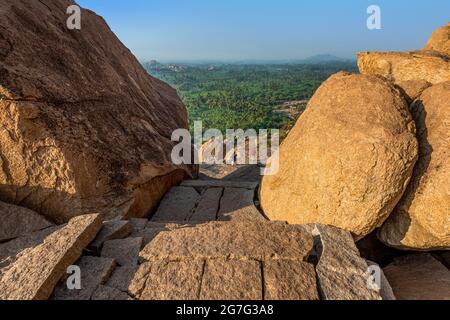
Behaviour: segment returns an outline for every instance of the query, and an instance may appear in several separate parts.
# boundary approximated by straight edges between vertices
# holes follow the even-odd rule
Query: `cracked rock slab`
[[[110,240],[121,239],[125,238],[130,235],[133,230],[131,225],[129,221],[117,220],[111,220],[109,221],[105,221],[102,228],[96,238],[90,246],[91,247],[99,251],[102,247],[103,243]]]
[[[120,266],[136,266],[138,263],[139,252],[142,246],[143,239],[140,237],[138,238],[131,238],[112,240],[105,242],[102,249],[101,256],[107,258],[111,258],[115,260]]]
[[[261,265],[259,261],[245,260],[236,260],[215,259],[206,261],[200,296],[200,300],[262,300],[262,290]]]
[[[254,202],[255,192],[254,190],[250,190],[238,188],[226,188],[221,199],[220,205],[220,209],[218,213],[218,221],[247,221],[264,220],[264,218],[255,206]]]
[[[0,275],[1,273],[1,269],[12,263],[18,259],[19,257],[40,244],[51,234],[63,228],[63,226],[59,226],[55,227],[52,227],[38,231],[33,232],[7,242],[0,244]]]
[[[53,233],[44,239],[43,243],[30,250],[15,261],[12,265],[8,266],[6,271],[2,275],[0,281],[0,300],[43,300],[48,299],[57,283],[66,272],[68,266],[72,265],[81,255],[83,249],[93,240],[100,229],[102,223],[100,215],[96,214],[90,214],[71,219],[67,225],[61,229]]]
[[[139,270],[135,277],[130,287],[132,292],[141,300],[197,300],[199,295],[203,269],[204,265],[204,261],[200,260],[188,259],[189,260],[178,261],[160,260],[152,262],[147,262],[141,265]]]
[[[265,285],[265,300],[319,300],[319,296],[317,288],[316,273],[313,265],[302,261],[282,260],[273,260],[269,261],[263,262],[263,269]]]
[[[200,195],[194,188],[190,187],[173,187],[165,196],[162,201],[158,209],[155,214],[151,220],[153,222],[182,222],[188,220],[197,204],[200,200]]]
[[[201,225],[177,229],[170,232],[160,232],[140,253],[140,257],[144,260],[170,259],[174,260],[188,258],[207,259],[224,258],[266,260],[273,259],[287,259],[302,260],[308,256],[313,246],[313,238],[306,230],[285,224],[275,223],[264,221],[256,222],[213,222]]]
[[[0,215],[1,219],[0,230],[0,242],[12,239],[37,231],[53,226],[55,225],[42,216],[31,210],[21,207],[5,203],[0,201]]]
[[[188,221],[203,222],[208,222],[217,220],[217,215],[219,208],[220,202],[223,192],[223,188],[209,188],[202,194],[201,199],[193,214]]]
[[[321,294],[324,300],[382,300],[379,292],[370,288],[368,263],[360,257],[359,252],[354,242],[352,235],[347,231],[334,227],[322,225],[308,225],[314,236],[320,237],[321,248],[319,249],[320,253],[320,258],[316,270]]]
[[[53,299],[56,300],[90,300],[94,292],[98,286],[105,283],[115,268],[115,263],[114,259],[86,256],[84,256],[73,265],[80,267],[81,277],[81,290],[73,290],[68,288],[67,283],[65,279],[59,283],[54,292]]]

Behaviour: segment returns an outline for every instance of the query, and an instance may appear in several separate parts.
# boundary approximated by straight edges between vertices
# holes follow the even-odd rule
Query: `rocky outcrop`
[[[415,254],[398,258],[391,264],[384,269],[384,273],[392,287],[395,295],[399,300],[450,300],[450,271],[443,265],[429,254]]]
[[[430,38],[424,49],[427,50],[431,50],[440,52],[445,53],[450,56],[450,23],[447,24],[447,25],[440,28],[433,33]]]
[[[397,83],[414,80],[424,80],[432,84],[436,84],[442,82],[450,80],[450,56],[442,53],[431,51],[418,51],[414,52],[363,52],[358,54],[358,66],[361,73],[369,75],[380,75],[392,81]]]
[[[376,76],[358,75],[340,73],[333,76],[322,85],[311,100],[306,110],[281,146],[279,153],[279,171],[275,176],[264,176],[260,190],[261,206],[265,214],[272,220],[281,220],[296,224],[318,223],[336,226],[351,232],[358,238],[362,238],[381,225],[386,220],[401,197],[409,181],[418,154],[418,145],[415,135],[415,126],[402,93],[389,82]]]
[[[30,248],[21,252],[19,258],[0,272],[0,300],[43,300],[49,298],[54,288],[58,282],[66,272],[67,268],[75,262],[81,255],[82,251],[95,237],[101,226],[101,217],[97,214],[92,214],[74,218],[64,227],[46,237],[42,243],[33,248]]]
[[[362,52],[358,54],[358,66],[361,74],[380,75],[396,83],[403,88],[408,96],[413,100],[418,97],[423,90],[424,82],[428,82],[432,84],[436,84],[450,80],[450,42],[449,38],[450,32],[450,23],[434,32],[423,50],[408,52]]]
[[[54,225],[42,216],[31,210],[24,208],[4,203],[0,201],[0,242],[12,239],[37,231],[53,226]]]
[[[319,260],[316,268],[321,296],[325,300],[381,300],[380,288],[371,288],[373,283],[370,278],[369,265],[360,255],[355,245],[352,235],[347,231],[334,227],[317,224],[304,226],[320,241],[316,241]]]
[[[115,36],[101,17],[88,10],[82,10],[82,30],[69,30],[66,26],[66,9],[73,1],[48,0],[44,1],[6,0],[0,3],[0,143],[0,199],[10,203],[19,203],[59,223],[65,223],[72,217],[89,212],[98,212],[111,216],[142,217],[155,208],[166,191],[195,171],[191,168],[173,165],[170,156],[174,143],[170,141],[173,130],[187,127],[187,112],[174,90],[164,83],[148,75],[133,55]]]
[[[400,248],[426,250],[450,249],[450,160],[449,156],[450,144],[450,81],[428,88],[413,104],[410,108],[417,125],[417,135],[420,147],[420,155],[419,160],[414,170],[413,177],[404,196],[379,233],[379,238],[388,245]]]

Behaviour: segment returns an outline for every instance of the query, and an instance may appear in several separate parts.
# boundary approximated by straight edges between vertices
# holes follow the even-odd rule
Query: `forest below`
[[[168,83],[177,90],[189,113],[190,128],[192,131],[194,121],[202,120],[204,129],[216,128],[223,132],[227,129],[281,129],[281,137],[285,136],[305,107],[307,102],[320,85],[332,74],[342,70],[353,72],[357,71],[356,63],[351,61],[331,61],[315,63],[257,64],[189,64],[185,63],[165,64],[153,61],[144,63],[144,67],[152,75]]]

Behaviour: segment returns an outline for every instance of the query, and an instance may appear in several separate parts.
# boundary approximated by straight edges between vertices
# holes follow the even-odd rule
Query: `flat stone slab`
[[[194,212],[188,221],[203,222],[217,221],[217,215],[219,208],[220,202],[223,192],[223,188],[209,188],[202,194],[201,199]]]
[[[255,206],[254,201],[255,194],[254,190],[250,190],[237,188],[226,188],[220,202],[220,209],[218,213],[218,221],[232,221],[234,220],[243,221],[249,220],[247,221],[265,220],[265,219]]]
[[[272,260],[263,263],[263,269],[265,286],[265,291],[264,298],[267,300],[320,300],[317,288],[316,273],[313,265],[302,261],[282,260]]]
[[[128,292],[130,286],[134,277],[138,270],[138,266],[126,266],[124,267],[117,267],[114,271],[109,279],[107,280],[106,285],[109,287],[114,288],[120,291],[124,292]]]
[[[320,250],[320,259],[316,268],[322,298],[326,300],[382,300],[379,291],[370,288],[370,275],[367,262],[359,256],[359,252],[350,233],[344,230],[334,227],[317,224],[317,225],[300,226],[300,228],[310,228],[313,235],[320,238],[321,247]]]
[[[108,221],[105,221],[102,228],[98,234],[95,240],[91,243],[90,247],[91,247],[97,250],[100,250],[102,246],[106,241],[118,239],[122,239],[127,237],[131,234],[133,230],[132,226],[129,221],[117,220],[112,220]]]
[[[450,271],[430,254],[414,254],[410,255],[404,256],[395,259],[394,262],[383,269],[385,275],[393,289],[395,297],[399,300],[450,300]]]
[[[200,294],[200,300],[262,300],[263,296],[261,273],[261,265],[259,261],[245,260],[236,260],[214,259],[206,261],[206,264]]]
[[[123,266],[136,266],[138,263],[139,252],[142,246],[143,238],[127,238],[125,239],[111,240],[104,243],[103,248],[101,252],[101,256],[107,258],[111,258],[115,260],[118,265]]]
[[[72,218],[66,226],[46,237],[43,243],[31,249],[21,256],[3,272],[0,281],[0,300],[45,300],[49,298],[56,285],[66,272],[68,266],[72,265],[81,255],[83,249],[94,239],[102,224],[100,215],[96,214],[92,214]]]
[[[147,262],[141,265],[138,272],[130,286],[130,290],[135,296],[141,300],[197,300],[199,296],[202,276],[204,265],[204,261],[200,260],[188,259],[189,260],[178,261],[160,260],[152,262]]]
[[[133,300],[132,298],[125,293],[118,290],[117,289],[102,285],[101,285],[97,287],[97,288],[94,292],[91,300],[99,300],[116,301]]]
[[[203,259],[226,258],[264,260],[281,259],[302,260],[308,256],[313,246],[313,239],[310,233],[303,229],[294,227],[286,224],[274,223],[266,221],[256,222],[213,222],[201,225],[177,229],[170,232],[160,232],[140,253],[140,257],[144,260],[151,261],[165,259],[178,260],[186,258]]]
[[[187,221],[192,214],[195,207],[200,200],[200,195],[194,188],[190,187],[174,187],[167,193],[161,202],[160,206],[151,220],[153,222],[180,222]]]
[[[0,200],[0,215],[1,219],[0,228],[0,242],[16,238],[21,236],[53,226],[55,225],[34,211],[21,207],[5,203]]]
[[[187,187],[200,188],[237,188],[250,189],[255,190],[258,186],[258,182],[233,181],[219,180],[186,180],[181,183],[181,186]]]
[[[49,235],[64,227],[50,227],[39,231],[31,232],[31,233],[9,241],[4,243],[0,244],[0,274],[2,273],[1,269],[11,264],[19,258],[23,254],[42,243]]]
[[[90,300],[94,292],[99,285],[104,284],[107,279],[108,279],[116,266],[114,259],[86,256],[85,256],[78,260],[74,265],[79,267],[81,272],[81,290],[72,290],[68,288],[66,279],[64,279],[59,283],[54,292],[53,297],[54,300]]]

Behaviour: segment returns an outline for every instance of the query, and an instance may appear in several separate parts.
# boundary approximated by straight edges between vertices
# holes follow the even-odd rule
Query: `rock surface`
[[[94,292],[98,286],[104,284],[107,279],[109,278],[115,267],[115,262],[113,259],[94,257],[84,256],[73,265],[80,267],[81,277],[81,289],[79,290],[69,289],[65,280],[61,281],[55,289],[53,299],[58,300],[90,300]]]
[[[424,80],[432,84],[448,81],[450,80],[450,56],[445,54],[431,51],[419,51],[415,52],[363,52],[358,54],[358,66],[361,73],[368,75],[379,75],[397,83],[413,80]]]
[[[355,245],[351,234],[344,230],[329,226],[321,225],[310,225],[306,227],[316,236],[320,238],[320,259],[316,267],[317,276],[322,299],[327,300],[381,300],[381,296],[378,290],[371,289],[370,285],[368,264],[364,259],[360,257],[358,250]]]
[[[263,296],[261,273],[261,266],[258,261],[246,260],[235,260],[215,259],[207,261],[201,285],[200,300],[262,300]]]
[[[88,212],[98,212],[109,216],[143,217],[155,208],[165,192],[185,178],[195,173],[195,168],[173,165],[170,157],[172,148],[171,135],[175,129],[187,128],[187,113],[174,89],[149,75],[130,52],[115,36],[101,17],[88,10],[82,10],[82,30],[69,30],[66,26],[66,9],[73,1],[47,0],[43,1],[3,0],[0,5],[0,26],[2,30],[0,41],[0,152],[0,199],[9,203],[18,203],[50,218],[57,223],[67,222],[70,218]]]
[[[140,300],[197,300],[200,289],[204,262],[200,260],[188,260],[178,261],[160,260],[152,262],[144,263],[141,267],[139,272],[145,274],[146,280],[137,282],[143,284],[142,293],[138,295]],[[136,283],[135,281],[131,286],[132,290]]]
[[[401,87],[404,91],[410,103],[411,103],[415,100],[420,97],[424,90],[425,90],[432,85],[428,82],[424,80],[409,80],[407,81],[402,81],[397,83],[397,85]]]
[[[139,237],[140,238],[131,238],[112,240],[105,242],[102,249],[101,254],[102,257],[114,259],[120,266],[136,266],[138,262],[139,252],[141,249],[143,239]]]
[[[38,231],[54,225],[50,222],[42,216],[31,210],[24,208],[4,203],[0,201],[0,242],[16,238],[20,236],[28,234],[32,232]]]
[[[155,214],[151,221],[160,222],[187,221],[192,214],[196,206],[200,199],[200,195],[194,188],[190,187],[174,187],[165,195]]]
[[[427,89],[410,108],[416,122],[420,151],[419,160],[414,170],[413,177],[404,196],[379,233],[379,238],[388,245],[404,249],[434,250],[450,248],[450,159],[449,155],[450,145],[450,82],[446,82]]]
[[[384,273],[392,287],[395,295],[398,300],[450,300],[450,271],[443,265],[429,254],[415,254],[398,258],[391,264],[384,269]]]
[[[425,47],[425,50],[431,50],[440,52],[445,53],[450,56],[450,23],[446,24],[448,25],[442,27],[434,32],[431,36],[428,42]]]
[[[46,237],[42,243],[22,254],[15,262],[8,266],[2,272],[0,279],[0,300],[41,300],[48,299],[57,283],[66,272],[67,267],[73,264],[81,255],[82,251],[95,237],[101,226],[101,217],[97,214],[91,214],[77,217],[70,220],[66,226]]]
[[[122,239],[128,236],[132,233],[133,229],[132,224],[128,221],[113,220],[109,221],[105,221],[102,228],[95,239],[90,246],[100,252],[101,247],[103,246],[104,242],[111,240]]]
[[[160,232],[140,253],[140,258],[150,261],[157,259],[173,259],[177,260],[187,258],[207,259],[232,257],[236,259],[244,259],[264,260],[273,258],[284,259],[303,259],[307,257],[313,246],[313,241],[311,235],[305,231],[292,226],[275,223],[253,221],[255,222],[215,222],[202,225],[182,228],[167,232]]]
[[[267,300],[319,300],[319,296],[316,281],[316,273],[313,265],[311,264],[300,261],[286,260],[272,260],[263,263],[265,286],[264,298]]]
[[[116,300],[118,301],[133,300],[132,298],[125,293],[118,290],[117,289],[106,286],[101,285],[97,287],[97,288],[94,292],[91,299],[94,300],[101,300],[112,301]]]
[[[409,181],[418,154],[418,145],[415,135],[415,127],[406,102],[399,90],[387,81],[375,76],[355,75],[340,73],[333,76],[322,85],[311,100],[307,109],[300,118],[280,148],[279,172],[275,175],[263,177],[260,193],[261,206],[265,214],[272,220],[282,220],[294,224],[319,223],[333,225],[352,232],[357,238],[362,238],[381,225],[387,218],[401,197]]]

